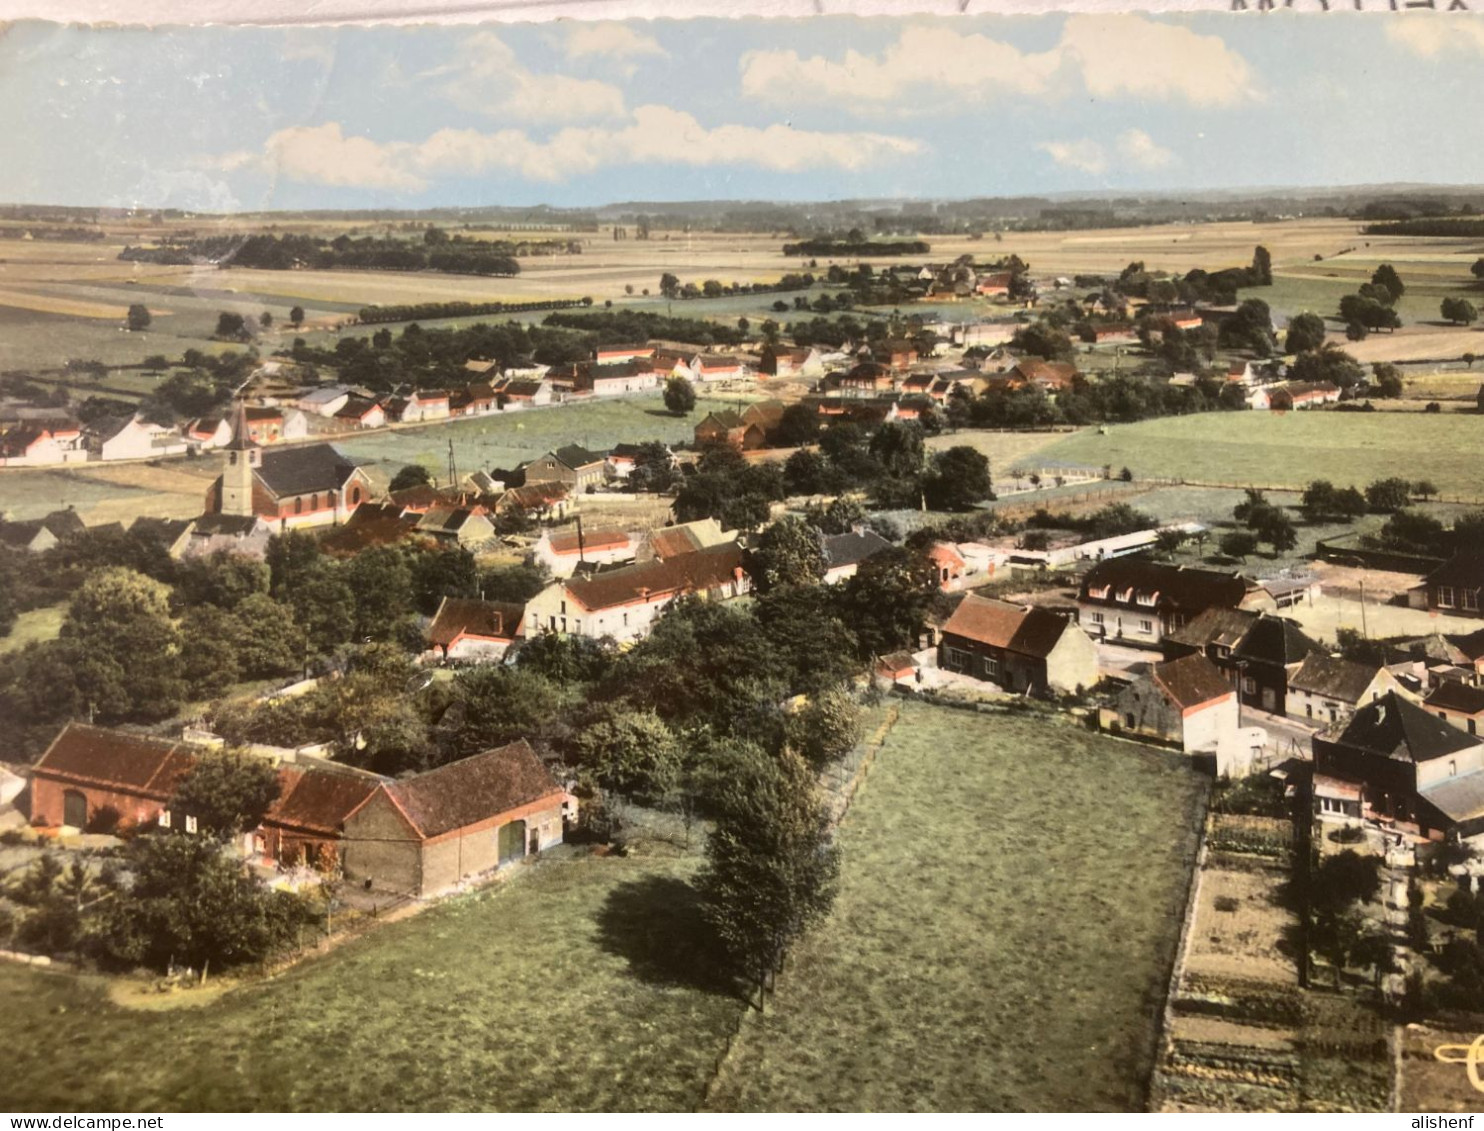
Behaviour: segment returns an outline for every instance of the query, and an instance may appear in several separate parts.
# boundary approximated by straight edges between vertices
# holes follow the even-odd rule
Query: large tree
[[[136,332],[147,330],[152,322],[152,316],[147,306],[141,303],[133,303],[128,308],[126,318],[128,330]]]
[[[727,950],[740,977],[757,990],[759,1010],[789,944],[827,914],[833,902],[838,872],[838,852],[831,842],[827,815],[817,796],[813,771],[800,755],[787,747],[775,756],[751,744],[734,744],[714,800],[719,815],[707,846],[707,865],[698,880],[704,915]]]
[[[1289,321],[1285,344],[1286,351],[1291,354],[1300,354],[1320,347],[1325,342],[1326,332],[1324,320],[1319,315],[1309,312],[1303,312]]]
[[[990,474],[990,464],[987,457],[971,446],[954,446],[934,455],[924,486],[927,501],[934,509],[956,511],[968,510],[981,502],[994,498]]]
[[[391,480],[388,489],[391,493],[411,488],[431,485],[433,477],[429,469],[420,464],[410,464],[402,466]]]
[[[95,571],[76,592],[61,628],[61,639],[77,647],[80,664],[76,672],[76,686],[91,709],[106,722],[131,718],[155,719],[169,716],[177,709],[186,691],[180,659],[180,637],[170,611],[170,588],[158,581],[127,568],[111,567]]]
[[[763,593],[776,588],[818,584],[823,578],[828,565],[817,530],[799,517],[785,516],[764,530],[755,549],[749,556],[748,568],[757,589]]]
[[[673,375],[666,380],[663,392],[663,399],[667,409],[676,416],[683,416],[692,412],[696,404],[696,395],[693,384],[686,378],[678,375]]]
[[[238,749],[229,748],[202,754],[191,769],[177,784],[169,806],[172,814],[194,817],[199,830],[224,841],[258,827],[280,793],[278,774],[271,762]]]
[[[1383,288],[1390,296],[1393,303],[1399,300],[1405,292],[1405,286],[1393,265],[1383,263],[1377,267],[1371,278],[1371,285]]]

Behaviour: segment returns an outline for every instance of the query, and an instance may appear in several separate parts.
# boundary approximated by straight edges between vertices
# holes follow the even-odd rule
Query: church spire
[[[221,480],[220,513],[248,517],[253,514],[253,483],[255,471],[261,466],[262,451],[259,445],[253,441],[247,421],[245,400],[239,396],[234,403],[232,421],[232,437],[226,448],[226,462]]]

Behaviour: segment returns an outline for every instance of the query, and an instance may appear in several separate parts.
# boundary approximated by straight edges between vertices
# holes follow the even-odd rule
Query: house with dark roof
[[[1222,737],[1233,734],[1239,725],[1239,707],[1236,691],[1224,673],[1202,654],[1196,653],[1155,664],[1116,695],[1109,718],[1104,720],[1112,729],[1177,745],[1187,753],[1214,753]]]
[[[370,480],[357,464],[328,443],[265,450],[250,437],[243,405],[239,404],[234,415],[233,438],[226,447],[224,473],[213,482],[206,495],[206,514],[258,519],[280,529],[330,524],[343,521],[372,494]]]
[[[822,581],[833,584],[855,576],[861,563],[891,547],[891,543],[872,530],[860,530],[837,535],[826,535],[821,538],[821,545],[826,561],[826,571]]]
[[[173,558],[179,558],[185,554],[190,544],[195,522],[189,519],[170,519],[147,516],[136,516],[129,528],[129,533],[148,540],[162,547]]]
[[[429,509],[418,518],[416,528],[418,534],[440,542],[462,546],[476,546],[485,544],[495,537],[495,525],[481,508],[441,506]]]
[[[751,582],[743,566],[743,551],[735,541],[661,559],[554,582],[528,602],[526,609],[526,636],[531,637],[544,632],[585,636],[597,639],[609,636],[621,642],[637,640],[647,635],[654,623],[673,602],[690,595],[709,600],[727,600],[751,591]]]
[[[62,542],[85,533],[87,528],[73,508],[69,507],[52,512],[41,518],[19,521],[0,521],[0,546],[37,553],[53,548]]]
[[[1317,651],[1308,655],[1288,678],[1286,712],[1292,718],[1312,720],[1317,724],[1334,724],[1355,711],[1359,706],[1376,700],[1389,693],[1402,691],[1401,685],[1394,674],[1384,666],[1365,664]]]
[[[1370,819],[1400,837],[1437,841],[1449,834],[1467,838],[1484,834],[1484,743],[1395,692],[1360,707],[1346,724],[1314,736],[1314,801],[1320,818]]]
[[[1433,689],[1424,701],[1423,706],[1440,718],[1470,735],[1478,734],[1484,727],[1484,688],[1456,680],[1444,680]]]
[[[425,634],[429,646],[443,659],[493,662],[503,658],[507,650],[522,635],[524,620],[524,606],[516,603],[486,601],[466,598],[444,597]]]
[[[590,451],[578,445],[566,445],[527,463],[522,467],[527,485],[556,482],[567,486],[573,491],[580,494],[588,488],[600,486],[607,480],[607,461],[603,454]]]
[[[967,594],[942,628],[939,649],[940,668],[992,682],[1007,691],[1043,694],[1051,692],[1072,693],[1098,683],[1097,649],[1090,638],[1070,619],[1045,608],[1021,605]]]
[[[420,896],[434,894],[560,843],[570,798],[524,739],[399,781],[381,783],[345,821],[344,868],[346,876],[373,889]]]
[[[383,427],[387,422],[386,410],[376,400],[359,396],[350,396],[345,404],[340,407],[333,415],[333,419],[343,425],[350,427],[371,429]]]
[[[1484,617],[1484,600],[1480,599],[1484,591],[1484,550],[1471,550],[1458,553],[1427,576],[1424,583],[1427,609],[1450,615]]]
[[[1240,574],[1166,564],[1139,557],[1119,557],[1098,562],[1081,580],[1078,598],[1078,620],[1085,630],[1096,638],[1109,638],[1136,644],[1156,645],[1200,614],[1210,608],[1248,608],[1272,601]]]
[[[754,450],[764,446],[765,438],[761,428],[744,420],[741,413],[731,409],[711,411],[695,425],[693,432],[694,443],[697,448],[726,444],[741,450]]]
[[[373,547],[393,545],[417,534],[418,516],[394,502],[376,503],[363,501],[352,513],[348,520],[320,540],[320,549],[333,554],[352,555]]]
[[[1167,636],[1161,645],[1168,659],[1194,653],[1202,654],[1220,668],[1240,690],[1242,703],[1275,714],[1288,713],[1287,697],[1290,678],[1309,655],[1324,652],[1320,645],[1305,635],[1296,622],[1247,608],[1218,608],[1209,608]],[[1260,601],[1268,596],[1257,588],[1250,592]]]

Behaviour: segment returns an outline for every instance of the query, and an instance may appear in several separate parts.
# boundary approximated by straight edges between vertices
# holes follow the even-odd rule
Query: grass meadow
[[[0,965],[0,1053],[6,1061],[0,1104],[12,1110],[693,1110],[704,1103],[725,1109],[1139,1109],[1188,876],[1201,782],[1177,757],[1042,720],[979,716],[908,703],[842,827],[843,884],[833,917],[795,951],[764,1016],[748,1013],[716,1080],[712,1077],[745,1008],[711,963],[691,886],[697,855],[603,858],[550,855],[503,885],[449,901],[308,960],[268,983],[243,985],[193,1007],[177,998],[120,1008],[99,978]]]
[[[838,835],[844,863],[840,893],[831,919],[793,952],[766,1014],[750,1015],[710,1097],[720,1110],[1142,1110],[1156,1024],[1179,930],[1204,786],[1178,756],[1095,735],[1045,719],[979,715],[909,703],[870,770]]]
[[[111,1005],[99,981],[0,967],[0,1011],[9,1019],[0,1036],[7,1071],[0,1085],[0,1105],[11,1110],[271,1111],[688,1110],[695,1105],[740,1008],[735,996],[709,988],[674,983],[645,964],[645,954],[694,915],[688,882],[694,860],[545,859],[510,884],[445,903],[303,964],[267,984],[244,987],[200,1007],[141,1012]]]
[[[1041,451],[1045,464],[1129,467],[1136,476],[1179,478],[1196,483],[1265,485],[1299,488],[1318,477],[1357,487],[1387,476],[1433,480],[1446,496],[1478,497],[1482,492],[1475,453],[1484,441],[1484,417],[1468,414],[1308,412],[1280,414],[1265,412],[1214,413],[1159,419],[1078,432]]]

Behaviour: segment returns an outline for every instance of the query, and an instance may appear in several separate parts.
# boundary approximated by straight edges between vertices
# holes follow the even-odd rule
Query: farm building
[[[1437,716],[1470,735],[1478,734],[1484,724],[1484,688],[1454,680],[1444,680],[1437,685],[1424,701],[1423,706]]]
[[[1484,589],[1484,552],[1472,550],[1458,553],[1426,577],[1424,585],[1427,608],[1452,615],[1472,616],[1477,617],[1484,615],[1484,604],[1481,600],[1481,593]]]
[[[1175,744],[1188,753],[1214,753],[1222,736],[1234,733],[1239,723],[1239,707],[1236,691],[1223,673],[1203,655],[1194,654],[1156,664],[1117,695],[1111,713],[1111,724],[1121,731]]]
[[[0,546],[37,553],[50,549],[65,540],[85,533],[87,528],[76,511],[70,508],[54,511],[41,518],[22,521],[10,521],[0,520]]]
[[[609,636],[621,642],[642,639],[674,600],[692,595],[712,600],[725,600],[745,594],[751,589],[740,546],[734,542],[596,574],[552,583],[529,601],[526,607],[526,636],[547,632],[585,636],[596,639]]]
[[[358,396],[351,396],[343,406],[333,414],[333,419],[345,426],[370,429],[383,427],[387,422],[386,412],[377,401]]]
[[[1332,724],[1351,714],[1361,705],[1402,689],[1394,674],[1384,666],[1364,664],[1316,651],[1307,656],[1287,680],[1287,715]]]
[[[827,565],[823,581],[832,584],[854,577],[864,561],[891,547],[891,543],[872,530],[859,530],[843,534],[823,536],[820,541]]]
[[[543,455],[522,466],[526,485],[560,482],[579,494],[589,487],[601,486],[606,480],[606,457],[577,445],[567,445]]]
[[[351,396],[349,388],[337,385],[313,389],[299,395],[296,405],[302,412],[323,417],[333,417],[347,402]]]
[[[346,876],[375,889],[424,897],[561,843],[568,796],[524,739],[402,780],[380,784],[344,821],[344,867]]]
[[[1464,838],[1484,834],[1484,744],[1399,694],[1391,693],[1358,709],[1346,725],[1317,735],[1313,740],[1315,804],[1320,817],[1368,818],[1398,836],[1436,841],[1451,832]]]
[[[735,542],[737,538],[737,531],[725,531],[715,518],[706,518],[683,524],[672,525],[651,531],[649,537],[649,549],[654,558],[664,560],[712,547]]]
[[[483,545],[495,537],[495,526],[483,510],[460,507],[439,506],[430,509],[417,518],[416,533],[443,542],[467,547]]]
[[[1098,682],[1097,649],[1089,637],[1071,620],[1045,608],[1018,605],[968,594],[942,628],[939,665],[942,669],[994,682],[1007,691],[1037,693],[1058,692],[1069,693],[1092,686]]]
[[[508,649],[522,634],[524,607],[520,604],[451,597],[444,597],[426,633],[426,641],[444,660],[469,660],[494,661],[503,658]]]
[[[22,421],[0,424],[0,467],[39,466],[83,462],[88,458],[81,428],[78,424],[63,420],[48,421]]]
[[[545,530],[530,551],[533,560],[546,566],[551,575],[556,578],[571,577],[581,563],[610,565],[634,560],[638,542],[629,532],[617,529],[601,529],[584,532],[580,526],[574,531]]]

